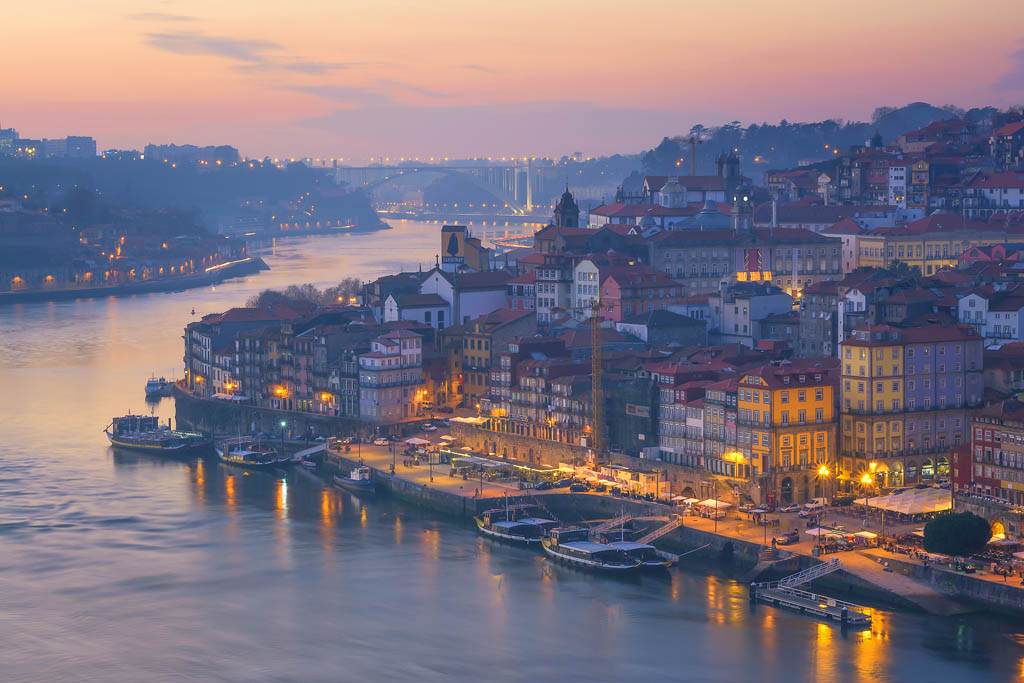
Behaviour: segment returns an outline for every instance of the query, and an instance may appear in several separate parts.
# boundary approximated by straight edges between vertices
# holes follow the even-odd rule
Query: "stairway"
[[[592,528],[590,532],[597,533],[601,533],[623,525],[633,519],[633,515],[630,513],[626,513],[615,518],[602,523],[597,526]]]
[[[683,515],[677,515],[672,520],[642,537],[638,541],[639,543],[648,544],[682,526],[684,521]]]
[[[843,568],[838,559],[833,558],[832,560],[814,566],[785,577],[778,581],[778,585],[788,587],[794,587],[811,581],[839,570]]]

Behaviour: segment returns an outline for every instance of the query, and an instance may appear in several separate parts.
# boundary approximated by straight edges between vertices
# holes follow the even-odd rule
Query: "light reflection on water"
[[[236,305],[265,287],[310,281],[324,285],[432,263],[438,227],[406,223],[378,235],[279,241],[270,272],[207,290],[126,298],[24,305],[0,310],[0,595],[0,636],[7,645],[0,653],[2,680],[318,680],[477,678],[505,680],[684,678],[702,680],[864,680],[1007,679],[1024,672],[1020,642],[1003,634],[1006,623],[877,612],[872,630],[864,635],[746,601],[746,589],[720,573],[694,569],[626,580],[596,577],[547,562],[539,553],[489,543],[472,528],[385,501],[361,501],[347,493],[322,488],[304,474],[247,473],[209,461],[179,462],[108,450],[101,431],[112,415],[143,410],[142,387],[149,374],[180,375],[182,327],[196,307],[197,316]],[[153,409],[165,421],[174,411],[166,399]]]

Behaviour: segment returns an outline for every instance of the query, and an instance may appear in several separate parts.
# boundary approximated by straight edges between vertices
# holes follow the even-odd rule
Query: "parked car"
[[[845,495],[841,496],[838,496],[833,499],[832,505],[845,507],[853,504],[855,497],[851,495]]]
[[[590,488],[589,484],[582,482],[578,482],[570,485],[569,490],[572,492],[589,492]]]
[[[383,446],[385,447],[390,445],[390,441],[387,438],[381,437],[374,440],[373,444],[377,446]]]
[[[554,488],[552,482],[548,481],[541,481],[533,488],[536,490],[548,490]]]
[[[447,418],[442,418],[439,422],[444,426],[449,428],[451,424],[451,420]]]
[[[737,510],[742,513],[746,513],[756,508],[751,504],[743,504],[738,506]]]
[[[791,503],[779,508],[779,512],[785,513],[792,512],[796,512],[801,510],[801,505],[796,503]]]
[[[437,427],[429,423],[425,423],[422,427],[422,431],[429,432],[436,431]]]
[[[774,539],[777,545],[787,545],[797,543],[799,540],[799,532],[795,529],[791,531],[774,537]]]
[[[607,491],[607,486],[604,484],[598,484],[594,487],[594,491],[599,493],[603,493]]]
[[[553,488],[566,488],[572,485],[572,479],[563,479],[553,482]]]

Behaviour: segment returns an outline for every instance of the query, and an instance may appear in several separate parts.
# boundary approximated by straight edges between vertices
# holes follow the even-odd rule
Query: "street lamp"
[[[823,513],[819,512],[817,516],[817,543],[820,556],[821,540],[821,518],[823,517]],[[827,480],[830,475],[829,468],[823,464],[818,471],[819,478],[823,478]],[[823,485],[822,491],[824,494],[825,488]]]
[[[281,434],[282,448],[284,448],[285,440],[284,430],[285,430],[287,424],[286,420],[281,420],[280,422],[281,430]]]

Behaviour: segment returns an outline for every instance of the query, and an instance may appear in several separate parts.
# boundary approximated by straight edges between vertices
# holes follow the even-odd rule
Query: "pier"
[[[846,625],[868,627],[871,622],[871,611],[867,608],[848,602],[802,590],[796,587],[844,568],[836,558],[828,562],[811,567],[776,581],[750,584],[750,602],[760,602],[797,611],[804,614],[809,614]]]

